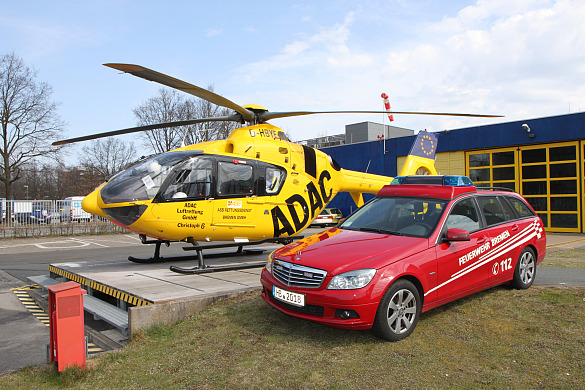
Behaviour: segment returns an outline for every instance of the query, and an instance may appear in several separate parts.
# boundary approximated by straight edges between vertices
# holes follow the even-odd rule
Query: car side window
[[[456,228],[465,230],[471,232],[479,230],[480,226],[478,212],[472,198],[468,198],[460,201],[453,206],[446,222],[447,229]]]
[[[512,216],[507,216],[502,207],[497,197],[495,196],[478,196],[477,200],[480,207],[483,212],[487,226],[495,225],[504,222],[514,217]]]
[[[520,218],[533,217],[534,215],[533,211],[531,210],[529,206],[525,204],[522,200],[517,198],[513,196],[506,196],[505,198],[517,212]]]

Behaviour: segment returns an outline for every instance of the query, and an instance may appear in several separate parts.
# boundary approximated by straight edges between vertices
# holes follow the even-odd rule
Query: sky
[[[393,110],[498,114],[506,117],[495,119],[395,115],[393,125],[410,129],[438,131],[585,111],[585,2],[581,0],[489,0],[277,1],[207,1],[101,0],[97,2],[0,0],[0,55],[14,53],[38,72],[37,80],[49,83],[53,89],[53,101],[60,103],[59,114],[66,123],[67,138],[135,126],[134,108],[157,94],[161,86],[103,66],[107,62],[134,63],[206,88],[212,84],[214,91],[240,105],[258,104],[272,111],[383,110],[382,93],[388,93]],[[353,115],[320,115],[272,120],[272,124],[284,129],[295,140],[343,133],[346,124],[368,121],[390,124],[384,114]]]

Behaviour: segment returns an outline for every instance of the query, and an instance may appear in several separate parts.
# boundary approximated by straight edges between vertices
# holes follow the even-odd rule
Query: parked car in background
[[[13,215],[16,222],[24,224],[31,224],[50,223],[51,219],[51,216],[47,207],[43,205],[33,204],[31,211],[21,212],[17,212]]]
[[[343,215],[341,211],[339,209],[335,208],[328,208],[324,209],[329,211],[331,215],[333,220],[333,224],[337,224],[343,219]]]
[[[93,215],[89,213],[82,209],[81,204],[84,198],[83,196],[74,196],[65,198],[63,205],[63,221],[80,222],[89,222],[93,219]]]
[[[312,225],[326,226],[330,225],[334,225],[338,223],[343,217],[341,211],[335,208],[324,208],[321,212],[317,217],[311,224]]]

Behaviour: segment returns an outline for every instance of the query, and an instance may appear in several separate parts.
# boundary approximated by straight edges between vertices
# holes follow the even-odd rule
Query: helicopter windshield
[[[158,192],[164,180],[176,165],[189,158],[203,153],[200,151],[177,151],[162,154],[135,165],[115,176],[102,188],[101,195],[103,202],[107,204],[133,201],[153,199]]]
[[[211,193],[212,174],[213,164],[210,159],[198,157],[195,156],[188,159],[180,165],[175,170],[171,179],[162,192],[162,198],[166,200],[195,199],[203,199],[209,197]]]

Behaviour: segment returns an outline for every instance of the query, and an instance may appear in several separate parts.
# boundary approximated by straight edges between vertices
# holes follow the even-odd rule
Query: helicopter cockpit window
[[[178,151],[162,154],[154,157],[137,164],[118,174],[114,177],[102,188],[101,193],[102,200],[107,204],[143,200],[153,199],[158,192],[163,182],[176,165],[185,159],[201,153],[200,151]]]
[[[275,194],[279,192],[285,177],[286,173],[284,170],[278,168],[268,167],[266,169],[266,186],[265,191],[267,195]]]
[[[170,182],[167,188],[163,190],[162,197],[166,200],[189,199],[203,199],[209,197],[211,193],[212,173],[212,161],[206,158],[198,157],[193,157],[183,163],[176,169]]]
[[[254,182],[253,171],[253,167],[241,161],[235,162],[218,162],[218,195],[223,196],[233,195],[248,196],[253,195],[253,186]]]

